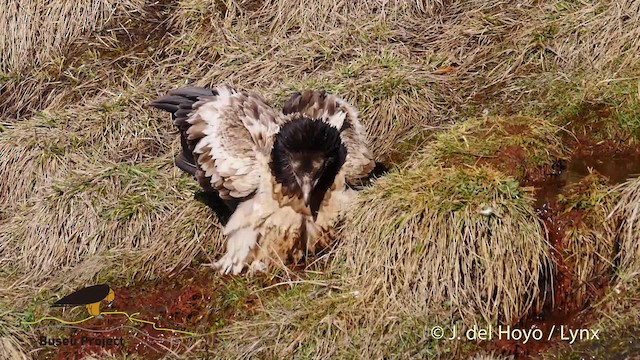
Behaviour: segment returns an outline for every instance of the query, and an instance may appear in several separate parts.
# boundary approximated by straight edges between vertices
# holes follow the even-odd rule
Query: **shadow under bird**
[[[239,91],[229,85],[220,85],[210,89],[194,87],[176,89],[150,103],[152,106],[169,112],[180,133],[183,151],[176,159],[177,166],[195,177],[205,192],[215,195],[215,202],[230,213],[223,232],[227,237],[226,254],[213,265],[223,273],[238,274],[248,267],[250,272],[267,270],[273,266],[297,262],[305,255],[327,247],[335,239],[335,226],[354,199],[356,188],[366,184],[379,169],[368,147],[366,135],[355,108],[344,100],[323,91],[307,91],[294,93],[285,103],[281,112],[273,110],[259,94]]]
[[[115,295],[112,289],[106,284],[99,285],[95,285],[83,288],[72,293],[60,299],[50,306],[55,307],[74,306],[85,305],[89,314],[93,316],[97,316],[100,315],[100,302],[105,301],[110,302],[114,300]]]

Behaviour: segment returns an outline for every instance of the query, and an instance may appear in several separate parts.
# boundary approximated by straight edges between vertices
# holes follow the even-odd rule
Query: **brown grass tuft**
[[[73,3],[37,1],[31,1],[19,3],[12,1],[1,1],[0,6],[4,10],[0,16],[0,31],[4,36],[0,38],[0,70],[5,73],[14,72],[20,72],[24,69],[43,64],[64,56],[63,52],[70,44],[95,30],[99,30],[115,15],[123,16],[122,12],[131,12],[141,7],[142,1],[131,0],[126,2],[105,0],[93,1],[84,1]],[[29,63],[24,59],[30,59]]]
[[[447,346],[450,353],[445,358],[460,356],[460,346],[442,344],[430,338],[429,331],[431,326],[444,324],[433,314],[410,314],[400,311],[384,308],[385,304],[362,296],[345,284],[345,279],[326,279],[339,274],[322,274],[320,279],[293,284],[282,283],[277,296],[265,296],[261,301],[263,308],[258,315],[248,320],[238,321],[222,328],[217,334],[219,350],[236,358],[258,357],[263,358],[373,358],[393,357],[404,358],[431,358],[443,353],[443,347]]]
[[[28,356],[29,348],[29,337],[19,325],[20,317],[16,312],[17,306],[23,301],[25,294],[8,291],[3,287],[7,285],[0,281],[0,357],[4,359],[10,359],[25,360],[31,358]]]
[[[0,356],[5,359],[9,359],[24,360],[28,359],[26,352],[22,349],[21,345],[13,338],[8,336],[2,336],[0,339]]]
[[[583,304],[593,296],[594,292],[593,288],[599,286],[610,278],[615,266],[615,224],[607,216],[612,209],[616,199],[616,192],[611,192],[607,183],[607,179],[597,174],[590,174],[578,183],[572,185],[567,191],[567,196],[561,196],[558,202],[558,209],[560,218],[565,224],[565,233],[562,241],[563,249],[562,254],[563,262],[572,272],[572,276],[577,283],[572,286],[576,303]]]
[[[39,193],[61,174],[104,160],[136,164],[157,157],[169,150],[174,140],[170,121],[165,118],[152,117],[143,110],[144,99],[123,94],[97,97],[86,102],[63,110],[43,111],[30,119],[11,125],[0,137],[0,203],[5,209],[10,209]]]
[[[101,30],[109,24],[122,22],[136,14],[141,13],[144,2],[140,0],[116,1],[105,0],[93,1],[84,0],[72,3],[35,0],[26,2],[4,1],[0,2],[0,6],[3,10],[0,16],[0,31],[3,35],[0,39],[0,115],[20,117],[24,113],[39,109],[56,94],[49,94],[61,77],[61,73],[65,71],[66,66],[76,54],[72,54],[73,45],[85,41],[93,32]]]
[[[110,163],[85,164],[84,169],[72,171],[70,175],[52,183],[45,193],[35,195],[25,203],[9,221],[1,225],[0,237],[13,251],[22,283],[39,283],[41,279],[64,268],[67,273],[76,267],[92,276],[125,260],[133,267],[121,275],[146,277],[161,272],[175,271],[189,265],[196,254],[204,249],[200,243],[207,244],[213,249],[221,250],[222,244],[218,225],[209,209],[193,200],[194,182],[172,167],[172,162],[166,157],[137,165]]]
[[[621,194],[618,202],[613,209],[610,216],[619,221],[619,226],[617,230],[620,246],[620,251],[619,255],[620,259],[619,272],[621,277],[633,277],[640,273],[640,243],[638,240],[638,234],[640,234],[640,178],[634,178],[617,186],[616,189]]]
[[[456,308],[468,323],[473,323],[476,314],[489,323],[499,319],[510,321],[518,318],[531,308],[541,305],[542,297],[541,289],[542,279],[549,279],[551,267],[549,249],[532,205],[534,200],[530,189],[522,188],[511,178],[488,168],[445,168],[433,165],[406,169],[386,176],[364,193],[350,216],[337,257],[346,262],[344,271],[357,279],[363,293],[375,298],[387,299],[387,306],[398,306],[408,313],[424,314],[439,309],[450,307]]]

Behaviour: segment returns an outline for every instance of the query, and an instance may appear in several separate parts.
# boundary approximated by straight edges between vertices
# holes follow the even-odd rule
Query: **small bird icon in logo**
[[[101,284],[99,285],[95,285],[83,288],[72,293],[55,302],[51,307],[62,307],[70,305],[76,306],[81,305],[85,305],[89,314],[93,316],[100,316],[100,302],[103,301],[112,302],[115,297],[113,290],[106,284]]]

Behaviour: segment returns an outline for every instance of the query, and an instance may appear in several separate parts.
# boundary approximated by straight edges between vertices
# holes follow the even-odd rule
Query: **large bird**
[[[272,266],[298,262],[305,254],[314,252],[329,245],[335,236],[334,227],[354,195],[354,188],[368,180],[376,164],[368,147],[365,132],[354,107],[339,97],[320,91],[307,91],[293,94],[285,104],[281,113],[273,110],[259,94],[239,91],[229,85],[220,85],[211,89],[192,87],[173,90],[149,105],[170,112],[182,138],[185,154],[181,156],[182,169],[192,173],[205,191],[216,192],[232,213],[224,228],[227,239],[226,254],[213,265],[223,273],[239,274],[247,266],[250,272],[265,271]]]

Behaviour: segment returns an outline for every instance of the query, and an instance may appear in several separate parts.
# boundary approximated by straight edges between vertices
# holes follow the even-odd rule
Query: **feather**
[[[348,185],[361,185],[369,176],[376,165],[372,154],[368,148],[367,137],[364,128],[359,120],[357,110],[346,101],[336,96],[329,94],[324,91],[317,91],[307,90],[301,93],[297,92],[292,95],[283,107],[283,114],[293,118],[301,116],[324,121],[339,129],[342,140],[347,150],[346,162],[343,166]]]
[[[215,191],[225,203],[233,203],[233,212],[228,219],[223,232],[227,238],[226,253],[212,265],[222,273],[238,274],[248,266],[250,272],[261,271],[283,264],[296,263],[306,255],[330,245],[335,237],[337,224],[356,194],[346,185],[358,185],[372,173],[375,163],[367,145],[366,135],[355,108],[342,99],[322,91],[307,91],[293,94],[284,106],[281,114],[276,114],[259,94],[239,91],[230,86],[222,85],[209,89],[191,87],[173,90],[150,105],[172,113],[172,118],[188,148],[188,155],[193,155],[195,170],[193,174],[205,191]],[[314,179],[312,191],[302,189],[310,189],[308,179]]]
[[[211,89],[191,87],[174,90],[154,101],[150,105],[173,113],[175,126],[184,131],[195,159],[196,164],[200,171],[195,172],[199,182],[217,191],[223,200],[241,199],[251,195],[257,188],[262,169],[256,166],[256,152],[269,153],[273,137],[278,130],[279,118],[259,95],[241,92],[230,86],[222,85]]]

